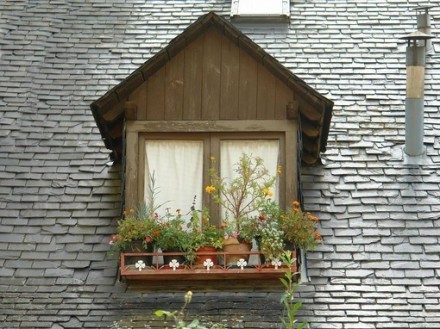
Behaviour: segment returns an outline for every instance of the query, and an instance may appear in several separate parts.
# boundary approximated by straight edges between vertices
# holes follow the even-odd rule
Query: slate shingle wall
[[[117,282],[116,263],[107,254],[109,236],[113,231],[120,204],[119,167],[106,167],[108,157],[88,106],[160,49],[198,17],[211,10],[227,17],[230,1],[144,1],[126,0],[86,1],[10,1],[0,4],[0,283],[0,328],[108,328],[117,319],[138,319],[158,308],[178,308],[183,297],[180,292],[125,291],[125,286]],[[435,54],[427,58],[427,75],[425,104],[427,164],[417,167],[407,166],[402,158],[402,145],[404,140],[405,46],[397,38],[415,29],[415,13],[407,9],[423,3],[416,1],[338,1],[292,1],[290,24],[237,24],[239,28],[309,84],[335,102],[328,146],[321,166],[303,169],[303,189],[307,207],[320,217],[325,244],[307,257],[311,282],[301,288],[301,297],[305,304],[301,313],[312,322],[312,328],[440,328],[440,221],[440,144],[439,133],[440,55]],[[278,292],[200,292],[194,296],[191,312],[199,311],[213,319],[236,319],[235,328],[272,328],[279,315]],[[425,1],[432,6],[433,35],[439,33],[440,1]],[[440,43],[433,46],[440,53]]]

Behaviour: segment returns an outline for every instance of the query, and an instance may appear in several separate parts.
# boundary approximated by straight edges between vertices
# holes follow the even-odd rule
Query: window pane
[[[220,169],[221,177],[228,179],[233,179],[237,176],[234,170],[235,164],[238,163],[243,153],[253,157],[259,157],[263,159],[264,165],[268,170],[271,175],[275,175],[279,164],[279,140],[223,140],[220,144]],[[278,201],[279,193],[278,181],[273,190],[272,200]],[[224,210],[222,210],[222,217],[224,220]]]
[[[193,202],[194,196],[196,196],[196,209],[201,209],[202,205],[203,151],[203,141],[160,140],[146,140],[146,168],[145,197],[147,203],[151,196],[150,185],[150,178],[154,175],[156,192],[155,199],[155,205],[162,205],[158,211],[159,215],[163,215],[168,207],[174,213],[177,208],[181,210],[182,215],[186,215],[189,212]]]

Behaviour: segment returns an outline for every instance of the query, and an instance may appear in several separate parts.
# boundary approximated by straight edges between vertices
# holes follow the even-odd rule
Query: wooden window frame
[[[145,176],[145,140],[146,136],[168,139],[182,138],[183,139],[212,138],[212,136],[223,136],[217,138],[238,139],[262,139],[262,136],[270,136],[270,138],[279,138],[281,159],[283,164],[283,174],[285,179],[280,184],[280,203],[283,205],[290,200],[297,198],[297,132],[298,126],[296,121],[290,120],[245,120],[237,121],[218,121],[126,121],[126,136],[125,147],[126,151],[125,180],[125,209],[136,208],[143,200]],[[208,180],[208,162],[204,160],[204,182]],[[211,143],[205,143],[205,156],[211,153]],[[202,204],[208,204],[205,195]]]

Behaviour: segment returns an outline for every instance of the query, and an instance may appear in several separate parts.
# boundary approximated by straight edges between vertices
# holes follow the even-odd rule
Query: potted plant
[[[159,219],[159,227],[156,239],[156,246],[161,249],[163,253],[172,252],[188,252],[190,245],[189,233],[184,230],[184,220],[182,217],[179,209],[176,210],[176,215],[172,215],[170,212],[170,208],[166,208],[166,215]],[[176,259],[181,264],[186,261],[185,256],[181,255],[164,255],[164,264],[166,265],[174,259]]]
[[[217,258],[216,251],[222,248],[224,243],[224,230],[210,223],[209,216],[206,210],[202,211],[202,217],[198,216],[198,212],[194,210],[189,227],[190,229],[190,249],[197,255],[194,255],[196,265],[197,264],[203,264],[203,262],[209,258],[213,262],[213,266],[217,264]],[[208,253],[210,254],[199,255],[197,253]]]
[[[276,176],[270,175],[268,170],[264,165],[263,159],[243,154],[234,166],[235,178],[221,178],[217,172],[215,165],[215,159],[211,158],[212,161],[210,171],[211,184],[204,189],[211,196],[214,201],[220,205],[225,214],[225,220],[223,225],[226,232],[224,246],[224,251],[236,253],[240,251],[245,252],[251,249],[253,239],[257,237],[259,233],[259,226],[254,214],[257,213],[261,203],[272,194],[271,189],[276,181]],[[248,259],[249,255],[244,254],[234,257],[228,255],[229,263],[235,263],[237,259],[243,258]]]
[[[112,251],[131,253],[152,252],[154,251],[155,235],[159,226],[156,218],[149,216],[142,212],[142,208],[138,208],[136,212],[133,208],[129,211],[124,211],[124,218],[118,222],[115,235],[114,233],[109,242],[112,247]],[[143,256],[141,257],[136,257],[137,260],[143,260],[147,265],[151,265],[151,256]],[[129,265],[134,261],[133,257],[129,257],[128,260]]]
[[[317,230],[317,224],[320,220],[315,216],[311,215],[309,212],[305,212],[302,210],[299,202],[294,201],[291,207],[287,209],[287,211],[280,215],[280,227],[283,232],[285,241],[290,245],[288,249],[294,249],[301,248],[307,251],[315,248],[322,239],[320,234]]]

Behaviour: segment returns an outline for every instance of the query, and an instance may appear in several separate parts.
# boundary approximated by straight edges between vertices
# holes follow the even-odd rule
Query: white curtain
[[[264,165],[268,170],[270,175],[276,175],[279,163],[279,140],[222,140],[220,146],[220,169],[221,177],[225,178],[226,180],[235,178],[237,174],[234,171],[235,164],[238,163],[243,153],[253,157],[259,157],[263,159]],[[279,188],[277,182],[272,191],[273,193],[272,200],[278,201]],[[224,217],[224,211],[222,211],[222,217]]]
[[[195,205],[196,209],[201,209],[202,205],[203,179],[203,141],[161,140],[146,140],[146,156],[145,199],[147,203],[151,194],[149,186],[152,176],[154,176],[156,193],[155,198],[155,204],[159,205],[163,204],[157,212],[161,216],[165,214],[166,208],[170,208],[170,212],[174,215],[178,208],[188,221],[191,215],[186,216],[190,211],[195,196],[196,196]]]

